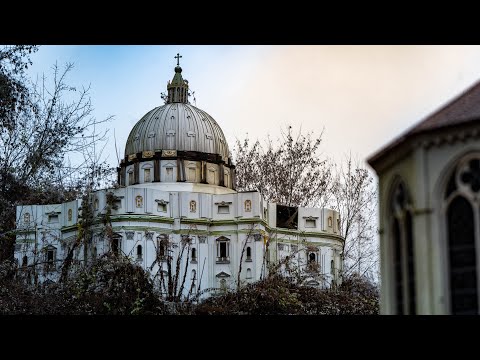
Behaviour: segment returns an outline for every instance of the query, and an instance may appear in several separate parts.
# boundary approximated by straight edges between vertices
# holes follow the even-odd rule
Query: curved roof
[[[222,130],[216,121],[208,114],[204,111],[190,104],[181,102],[173,102],[154,108],[146,114],[135,124],[128,137],[125,149],[125,156],[144,151],[173,150],[188,151],[195,151],[205,153],[219,154],[226,163],[229,156],[228,145]]]

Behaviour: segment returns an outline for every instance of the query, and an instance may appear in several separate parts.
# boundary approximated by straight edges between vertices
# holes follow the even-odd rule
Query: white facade
[[[234,288],[240,271],[240,282],[247,283],[261,279],[268,272],[268,266],[290,255],[295,264],[304,269],[308,264],[317,266],[318,274],[306,280],[312,285],[326,287],[339,280],[342,263],[343,240],[339,232],[339,213],[329,209],[309,208],[286,208],[265,201],[258,192],[236,192],[235,187],[235,170],[222,129],[210,115],[187,103],[188,83],[181,76],[182,69],[177,65],[174,78],[168,85],[168,103],[149,111],[133,128],[127,141],[125,156],[118,168],[118,188],[98,191],[92,194],[89,202],[94,216],[93,233],[86,246],[77,247],[74,253],[75,267],[110,251],[128,256],[157,278],[167,270],[167,255],[173,256],[173,264],[181,256],[180,273],[185,274],[186,284],[183,294],[213,288]],[[20,266],[28,272],[33,264],[40,264],[40,280],[58,281],[60,265],[81,234],[81,199],[63,204],[18,206],[15,256]],[[106,236],[103,218],[108,211],[113,234]],[[110,191],[116,200],[108,205],[107,196]],[[184,239],[190,243],[181,257]]]
[[[106,193],[110,191],[119,198],[117,210],[112,210],[111,219],[113,231],[119,235],[118,242],[119,251],[129,257],[154,275],[160,270],[166,271],[166,263],[156,261],[159,249],[159,242],[165,235],[172,243],[180,244],[182,234],[192,238],[188,263],[182,261],[181,273],[187,272],[187,285],[195,280],[195,289],[220,288],[222,278],[231,289],[236,286],[242,251],[245,245],[240,278],[242,282],[253,282],[265,275],[267,264],[294,255],[296,263],[303,267],[307,264],[310,254],[315,253],[315,261],[318,265],[322,281],[314,280],[316,285],[325,287],[338,280],[338,273],[341,268],[341,254],[343,241],[338,232],[337,221],[338,213],[328,209],[298,208],[298,229],[276,228],[276,203],[267,204],[257,192],[236,192],[222,195],[184,191],[169,191],[177,184],[158,184],[156,188],[141,186],[130,186],[123,188],[97,191],[93,195],[92,204],[97,204],[93,215],[99,218],[86,258],[101,256],[112,249],[112,245],[101,232],[104,228],[98,215],[106,212]],[[59,267],[79,233],[78,219],[81,201],[74,201],[62,204],[17,206],[17,234],[15,257],[20,265],[41,264],[40,279],[57,281]],[[76,250],[75,263],[80,264],[86,260],[83,247]],[[221,254],[218,244],[224,239],[227,243],[226,254]],[[178,245],[173,249],[174,263],[180,249]],[[267,241],[269,250],[268,257],[264,260]],[[191,258],[193,248],[195,253],[195,260]],[[163,185],[169,190],[163,191]]]

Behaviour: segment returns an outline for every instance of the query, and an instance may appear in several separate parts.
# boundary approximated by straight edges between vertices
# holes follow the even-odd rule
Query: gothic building
[[[478,268],[480,252],[480,84],[477,83],[389,144],[367,160],[377,173],[379,178],[381,269],[381,314],[479,314],[479,286],[480,276]]]
[[[125,155],[118,167],[118,187],[94,192],[90,199],[95,220],[108,210],[114,236],[106,239],[99,219],[90,242],[86,248],[78,248],[73,257],[77,265],[110,251],[124,254],[155,275],[167,272],[166,261],[170,255],[175,259],[182,255],[180,271],[187,276],[186,292],[210,288],[225,289],[235,286],[240,271],[240,280],[245,283],[257,281],[269,270],[266,265],[289,256],[289,261],[304,268],[314,265],[319,271],[307,280],[310,285],[329,286],[338,280],[342,265],[342,246],[344,241],[339,232],[339,212],[324,208],[289,207],[266,202],[257,191],[239,192],[235,190],[235,169],[226,139],[220,126],[209,114],[188,102],[189,83],[182,76],[182,69],[177,62],[173,79],[168,85],[164,104],[149,111],[138,121],[131,131],[125,147]],[[18,206],[15,257],[21,267],[27,268],[33,264],[41,264],[40,279],[54,281],[58,279],[60,265],[79,234],[82,200],[62,204]]]

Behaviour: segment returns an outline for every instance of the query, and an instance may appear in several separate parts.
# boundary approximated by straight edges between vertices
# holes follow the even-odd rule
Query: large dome
[[[145,151],[175,150],[180,151],[191,151],[204,153],[217,154],[221,156],[223,161],[227,162],[229,155],[228,145],[222,130],[215,120],[208,114],[204,111],[190,104],[181,102],[173,102],[154,108],[141,118],[132,129],[127,140],[125,151],[125,157],[130,155]]]

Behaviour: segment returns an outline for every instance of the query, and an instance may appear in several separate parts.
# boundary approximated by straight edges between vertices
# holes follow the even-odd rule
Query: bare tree
[[[0,239],[4,252],[2,258],[12,257],[14,239],[11,232],[15,227],[15,206],[34,203],[38,204],[57,203],[73,200],[82,194],[91,185],[91,172],[98,178],[108,170],[84,156],[100,142],[105,139],[105,133],[98,132],[98,125],[111,119],[97,120],[93,115],[93,109],[89,95],[90,87],[77,89],[67,84],[67,77],[74,67],[67,63],[63,69],[54,64],[51,79],[45,75],[33,83],[28,83],[28,97],[24,101],[27,105],[15,108],[10,113],[9,125],[0,127]]]
[[[349,276],[353,273],[357,273],[361,276],[369,275],[375,277],[378,264],[378,245],[376,239],[376,225],[375,220],[377,195],[372,176],[361,162],[350,154],[340,166],[335,166],[334,178],[331,189],[331,199],[330,206],[340,212],[340,225],[341,233],[345,240],[343,250],[343,257],[344,261],[342,275]]]
[[[290,126],[276,145],[268,138],[265,148],[257,140],[252,146],[248,137],[242,142],[237,140],[235,151],[237,190],[258,190],[266,200],[289,206],[329,206],[340,213],[340,226],[342,235],[345,239],[343,253],[344,263],[343,275],[346,276],[354,272],[364,275],[376,276],[376,270],[378,266],[378,249],[375,233],[376,190],[373,183],[373,178],[359,160],[353,159],[351,155],[345,159],[344,163],[337,165],[322,158],[320,152],[321,136],[315,137],[310,133],[302,136],[301,129],[295,137]],[[296,216],[294,212],[288,215],[292,218]]]
[[[289,206],[321,206],[326,203],[328,193],[327,189],[331,178],[331,172],[327,160],[323,158],[320,149],[323,132],[316,136],[312,133],[302,134],[300,130],[295,136],[290,125],[286,131],[282,131],[282,138],[275,143],[268,137],[264,146],[257,140],[251,147],[248,135],[244,141],[237,140],[235,148],[236,168],[236,182],[237,190],[243,191],[258,190],[266,200]]]

